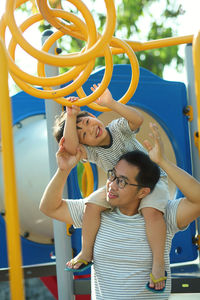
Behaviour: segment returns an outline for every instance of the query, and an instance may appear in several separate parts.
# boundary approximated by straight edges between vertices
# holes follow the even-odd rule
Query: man
[[[139,162],[135,165],[131,163],[132,158],[128,158],[124,155],[113,170],[108,174],[107,189],[106,193],[107,201],[115,208],[111,211],[102,212],[101,225],[96,238],[94,249],[94,265],[92,269],[91,281],[92,289],[92,299],[103,300],[162,299],[168,299],[171,290],[170,269],[169,253],[173,236],[179,230],[183,230],[195,219],[200,215],[200,184],[191,176],[167,160],[164,156],[163,151],[163,147],[157,127],[151,123],[152,134],[154,141],[154,146],[147,139],[144,143],[149,153],[150,158],[163,169],[179,188],[185,196],[185,198],[169,201],[166,210],[165,218],[167,227],[167,233],[165,253],[165,268],[167,273],[166,288],[162,293],[158,292],[154,293],[146,288],[146,283],[148,280],[152,262],[152,253],[146,238],[144,218],[138,213],[138,209],[141,198],[145,197],[150,192],[150,188],[147,183],[142,181]],[[81,155],[78,149],[77,154],[73,156],[67,153],[61,143],[57,156],[58,169],[45,191],[40,204],[40,210],[50,217],[67,223],[71,223],[80,228],[85,204],[84,199],[76,200],[63,200],[62,195],[63,189],[68,176],[71,170],[77,163]],[[127,156],[134,156],[134,152],[130,152]],[[97,197],[99,192],[96,192],[93,196]]]

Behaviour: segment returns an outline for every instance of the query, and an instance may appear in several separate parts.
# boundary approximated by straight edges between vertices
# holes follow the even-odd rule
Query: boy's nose
[[[94,130],[94,127],[90,125],[89,128],[90,134],[92,134]]]

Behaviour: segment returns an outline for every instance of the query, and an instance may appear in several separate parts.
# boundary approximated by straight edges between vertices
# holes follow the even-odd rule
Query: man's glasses
[[[112,182],[116,180],[116,182],[118,186],[120,189],[124,189],[126,185],[138,186],[143,187],[144,187],[143,185],[135,184],[128,183],[124,177],[117,177],[114,169],[110,170],[108,170],[107,175],[108,180]]]

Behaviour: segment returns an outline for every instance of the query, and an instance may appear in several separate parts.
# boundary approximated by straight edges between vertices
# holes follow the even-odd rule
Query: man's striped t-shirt
[[[181,199],[169,201],[166,210],[165,218],[167,226],[167,234],[165,252],[165,265],[168,276],[166,284],[166,290],[162,293],[153,293],[145,288],[148,281],[152,266],[152,253],[146,237],[144,218],[139,214],[128,216],[121,213],[119,209],[115,209],[112,211],[106,211],[101,214],[101,224],[96,239],[94,247],[94,264],[92,268],[91,282],[92,296],[92,300],[121,300],[146,299],[151,300],[160,299],[168,299],[171,289],[171,283],[169,255],[171,246],[171,242],[174,235],[179,229],[177,228],[176,215],[177,208]],[[83,199],[79,200],[67,200],[68,205],[75,227],[81,227],[85,203]]]

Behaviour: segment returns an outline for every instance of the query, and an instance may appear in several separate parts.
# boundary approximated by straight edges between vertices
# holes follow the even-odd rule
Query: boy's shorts
[[[162,178],[161,176],[155,187],[153,191],[144,198],[141,201],[141,202],[138,210],[140,214],[142,209],[146,207],[151,207],[156,209],[164,213],[168,202],[169,199],[170,201],[170,196],[168,186],[168,181],[167,176],[163,176]]]
[[[142,199],[138,210],[140,214],[141,213],[141,209],[145,207],[151,207],[156,209],[164,213],[165,213],[165,209],[168,201],[170,198],[168,187],[168,180],[166,176],[160,178],[153,191],[143,199]],[[111,205],[106,201],[106,187],[104,186],[93,193],[89,196],[85,198],[85,203],[91,203],[104,207],[108,209],[113,209]]]
[[[90,203],[91,203],[104,207],[108,209],[112,209],[111,205],[106,201],[106,186],[100,188],[84,199],[85,204]]]

